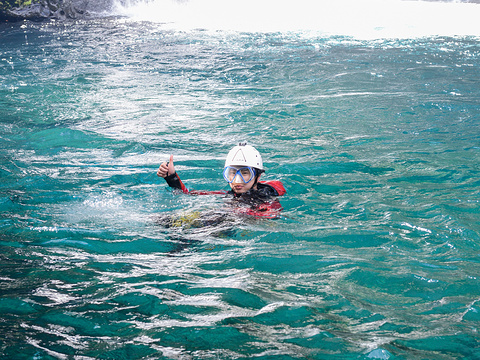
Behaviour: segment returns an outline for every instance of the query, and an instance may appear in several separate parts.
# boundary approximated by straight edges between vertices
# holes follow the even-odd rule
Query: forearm
[[[173,188],[181,190],[185,193],[187,193],[189,192],[187,188],[185,186],[176,172],[173,174],[169,175],[165,177],[165,179],[168,185]]]

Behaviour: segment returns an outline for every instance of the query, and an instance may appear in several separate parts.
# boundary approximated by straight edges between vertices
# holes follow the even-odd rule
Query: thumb
[[[170,175],[175,173],[174,163],[173,160],[173,155],[170,155],[170,158],[168,166],[168,174]]]

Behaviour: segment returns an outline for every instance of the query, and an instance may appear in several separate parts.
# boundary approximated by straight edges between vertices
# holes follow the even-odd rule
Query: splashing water
[[[337,35],[350,36],[363,39],[390,38],[406,38],[432,36],[480,36],[478,21],[480,17],[480,5],[470,3],[434,2],[390,0],[341,0],[337,1],[327,0],[314,1],[306,0],[293,1],[279,0],[266,0],[262,1],[250,0],[235,1],[215,0],[195,0],[185,1],[163,0],[137,1],[117,3],[116,12],[137,20],[145,20],[163,24],[164,28],[183,30],[202,29],[212,31],[271,32],[301,32],[312,35]]]

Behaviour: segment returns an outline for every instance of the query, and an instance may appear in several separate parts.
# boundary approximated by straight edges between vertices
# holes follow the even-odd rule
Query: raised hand
[[[157,176],[165,178],[166,177],[175,173],[176,172],[175,169],[173,161],[173,155],[170,155],[170,159],[169,162],[163,162],[160,166],[157,172]]]

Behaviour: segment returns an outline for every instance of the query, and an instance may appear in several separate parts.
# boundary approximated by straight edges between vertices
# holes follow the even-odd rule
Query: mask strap
[[[260,170],[255,168],[253,168],[255,173],[255,178],[253,186],[257,185],[258,181],[259,178],[261,174],[265,172],[264,170]]]

